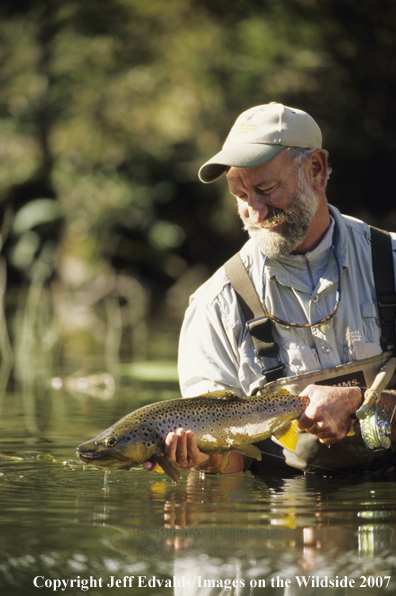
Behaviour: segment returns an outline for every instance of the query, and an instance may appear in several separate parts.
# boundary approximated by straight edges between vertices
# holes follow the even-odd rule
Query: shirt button
[[[313,303],[317,303],[319,299],[318,295],[314,295],[316,296],[313,296],[312,301]]]
[[[329,354],[331,350],[330,346],[326,344],[322,346],[322,352],[326,354]]]

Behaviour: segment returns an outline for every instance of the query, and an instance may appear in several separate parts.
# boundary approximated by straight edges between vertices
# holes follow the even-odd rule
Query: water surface
[[[90,438],[130,411],[145,403],[178,396],[177,384],[170,381],[164,384],[123,380],[111,399],[92,393],[59,391],[48,386],[37,394],[9,390],[2,403],[0,454],[18,459],[0,459],[0,583],[7,595],[53,594],[130,595],[237,595],[258,594],[322,596],[394,594],[396,589],[396,484],[393,476],[377,478],[338,476],[327,470],[314,475],[296,475],[286,478],[274,475],[256,477],[250,473],[214,476],[183,472],[180,484],[176,485],[166,475],[155,472],[150,474],[141,469],[112,472],[104,483],[104,473],[77,462],[75,446]]]

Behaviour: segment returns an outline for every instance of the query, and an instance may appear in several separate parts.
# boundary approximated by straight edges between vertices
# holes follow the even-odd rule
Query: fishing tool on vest
[[[373,451],[385,449],[389,449],[391,445],[391,424],[383,408],[377,405],[382,391],[386,388],[394,373],[396,368],[396,357],[391,357],[383,366],[377,375],[371,387],[365,391],[363,403],[356,413],[356,416],[360,423],[361,433],[365,445],[369,450]]]

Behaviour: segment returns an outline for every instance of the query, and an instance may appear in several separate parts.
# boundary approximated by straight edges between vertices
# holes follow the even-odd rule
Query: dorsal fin
[[[291,396],[291,394],[288,390],[284,388],[280,388],[277,392],[276,390],[276,394],[283,394],[285,396]]]

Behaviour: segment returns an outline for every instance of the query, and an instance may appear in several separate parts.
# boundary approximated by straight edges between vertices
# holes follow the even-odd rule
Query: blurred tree
[[[329,199],[350,214],[363,215],[378,225],[396,225],[391,189],[396,137],[396,123],[392,104],[395,90],[395,3],[369,0],[216,0],[152,0],[145,2],[138,0],[3,0],[0,9],[0,202],[13,205],[16,213],[31,201],[34,226],[23,227],[25,236],[14,226],[4,249],[9,265],[23,277],[31,278],[31,268],[47,241],[60,247],[51,267],[69,284],[77,286],[95,278],[104,260],[146,281],[157,298],[194,264],[205,263],[210,273],[245,241],[232,200],[223,181],[206,187],[197,181],[197,167],[219,149],[235,117],[244,109],[264,102],[280,101],[309,111],[321,125],[335,170],[329,188]],[[49,209],[49,201],[56,202],[57,209]],[[377,204],[381,192],[381,209]]]

